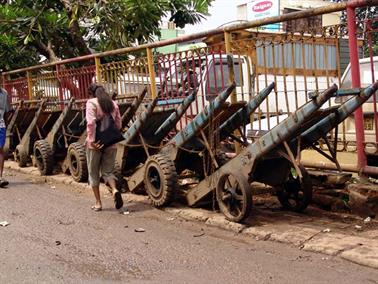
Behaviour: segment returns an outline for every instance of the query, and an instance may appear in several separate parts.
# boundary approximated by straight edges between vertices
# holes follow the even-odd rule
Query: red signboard
[[[256,12],[261,12],[265,11],[269,9],[273,6],[273,3],[270,1],[261,1],[263,2],[259,2],[255,4],[252,8],[253,11]]]

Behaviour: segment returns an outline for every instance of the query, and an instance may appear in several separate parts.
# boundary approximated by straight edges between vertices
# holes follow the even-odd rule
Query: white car
[[[378,110],[378,96],[376,92],[375,105],[373,95],[363,106],[365,141],[366,145],[365,150],[368,155],[376,155],[378,154],[376,145],[378,141],[376,125],[378,117],[377,109]],[[370,85],[375,81],[378,80],[378,55],[371,60],[370,58],[359,59],[360,67],[361,88],[365,88]],[[348,147],[347,150],[355,150],[356,140],[355,122],[354,115],[350,115],[345,121],[345,132],[343,132],[343,127],[339,127],[339,137],[342,139],[345,135],[345,139],[348,143]],[[350,63],[346,69],[341,79],[340,89],[349,89],[352,87],[351,78],[351,74]],[[346,101],[347,97],[340,97],[335,99],[336,104]]]
[[[255,139],[265,134],[270,130],[280,123],[285,120],[288,116],[287,114],[283,114],[278,116],[273,116],[268,119],[269,118],[266,118],[259,120],[254,121],[253,123],[246,126],[247,137],[249,143],[253,142]]]

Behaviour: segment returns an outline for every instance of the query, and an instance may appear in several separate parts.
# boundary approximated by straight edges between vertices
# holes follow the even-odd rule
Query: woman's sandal
[[[2,187],[2,188],[7,186],[8,184],[9,186],[9,182],[6,180],[1,178],[0,181],[0,187]]]
[[[102,207],[98,207],[94,205],[90,208],[94,211],[97,212],[102,211]]]
[[[114,200],[115,208],[118,209],[122,208],[123,206],[123,200],[120,192],[118,191],[117,190],[114,194]]]

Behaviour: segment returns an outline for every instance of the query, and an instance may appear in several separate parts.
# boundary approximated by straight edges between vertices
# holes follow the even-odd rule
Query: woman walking
[[[87,148],[87,159],[89,179],[89,183],[92,188],[96,201],[95,205],[90,208],[95,211],[102,211],[102,205],[99,189],[100,177],[101,175],[105,183],[111,188],[116,209],[120,209],[123,205],[123,202],[121,194],[116,187],[116,176],[113,174],[117,149],[115,145],[109,146],[105,148],[100,142],[95,140],[96,134],[96,122],[109,121],[106,123],[114,123],[117,129],[121,129],[122,124],[119,109],[117,103],[113,101],[110,95],[105,90],[103,86],[92,84],[89,87],[88,91],[91,98],[87,101],[86,106],[87,136],[86,142]],[[110,120],[105,118],[112,118]]]

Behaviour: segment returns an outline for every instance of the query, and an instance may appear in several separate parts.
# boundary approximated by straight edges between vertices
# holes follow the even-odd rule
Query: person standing
[[[91,84],[88,89],[89,94],[91,98],[87,101],[86,106],[87,135],[86,142],[89,183],[92,188],[96,201],[95,205],[90,208],[95,211],[102,211],[102,205],[99,189],[100,179],[100,172],[105,183],[111,188],[113,196],[116,210],[122,208],[123,202],[121,194],[116,187],[116,178],[114,174],[114,168],[117,149],[115,145],[105,147],[95,140],[96,122],[101,120],[110,115],[113,119],[115,126],[119,129],[121,129],[122,125],[120,113],[117,103],[113,101],[110,95],[105,90],[103,86],[95,84]]]
[[[6,126],[4,117],[6,112],[7,112],[11,109],[10,108],[8,100],[8,95],[5,89],[4,89],[0,87],[0,187],[4,187],[8,185],[9,183],[8,181],[3,178],[3,170],[4,166],[5,154],[3,148],[5,144],[6,136]]]

